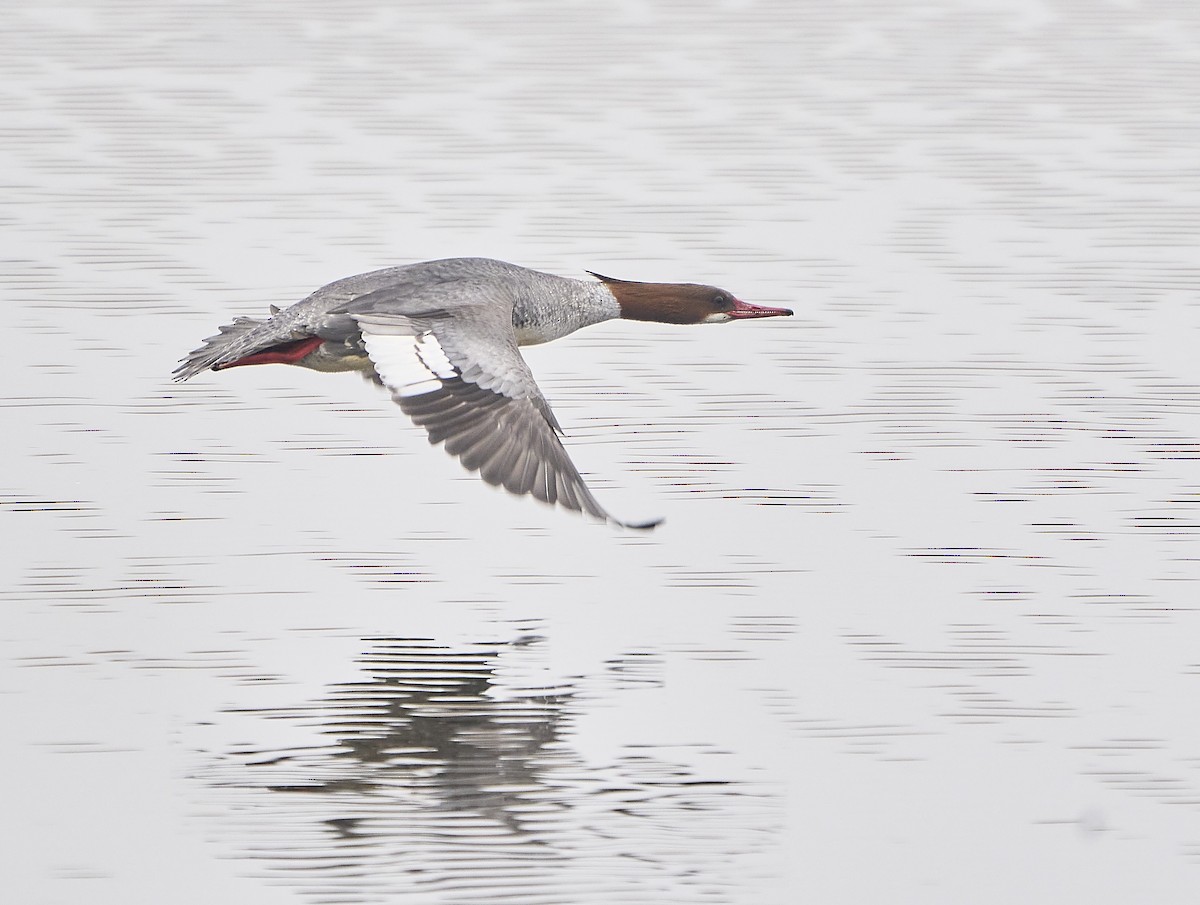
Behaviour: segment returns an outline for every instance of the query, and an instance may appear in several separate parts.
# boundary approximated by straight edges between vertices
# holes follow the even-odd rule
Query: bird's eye
[[[715,295],[713,299],[714,307],[721,311],[729,308],[732,306],[732,299],[727,293],[721,292]]]

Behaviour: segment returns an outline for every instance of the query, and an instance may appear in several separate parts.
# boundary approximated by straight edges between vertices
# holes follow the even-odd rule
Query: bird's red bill
[[[755,305],[738,300],[734,300],[734,309],[728,313],[732,319],[740,319],[759,318],[779,316],[791,316],[795,313],[790,309]]]

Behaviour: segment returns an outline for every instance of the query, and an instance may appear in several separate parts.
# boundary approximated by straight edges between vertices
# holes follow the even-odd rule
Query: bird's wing
[[[489,483],[626,527],[648,528],[658,523],[628,524],[613,518],[597,503],[557,436],[561,429],[518,349],[508,306],[456,304],[452,312],[437,309],[401,314],[378,309],[354,312],[368,354],[380,378],[405,413],[428,433],[431,444],[443,443],[447,451]]]

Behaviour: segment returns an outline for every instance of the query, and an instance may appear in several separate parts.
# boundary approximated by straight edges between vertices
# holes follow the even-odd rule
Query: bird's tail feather
[[[260,329],[268,326],[271,322],[247,317],[237,317],[233,323],[221,326],[218,334],[208,337],[201,346],[184,358],[173,374],[174,380],[183,381],[202,371],[237,360],[280,341],[275,329]]]

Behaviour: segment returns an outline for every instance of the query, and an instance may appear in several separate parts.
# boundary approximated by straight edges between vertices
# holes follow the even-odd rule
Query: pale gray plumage
[[[488,259],[449,259],[380,270],[335,281],[266,321],[239,319],[186,358],[174,375],[181,381],[209,368],[218,370],[269,350],[318,337],[325,342],[292,363],[325,371],[360,370],[382,382],[405,413],[465,466],[491,484],[619,524],[595,500],[559,440],[560,427],[517,346],[545,342],[621,314],[615,298],[603,284],[563,278]]]
[[[451,313],[488,299],[509,312],[512,331],[521,345],[536,344],[559,338],[585,326],[621,316],[615,297],[602,284],[560,277],[488,258],[454,258],[387,268],[334,281],[263,322],[241,317],[186,357],[173,376],[182,381],[202,371],[228,364],[271,346],[312,335],[362,351],[355,343],[357,327],[352,314],[386,312],[413,316],[441,311]]]

